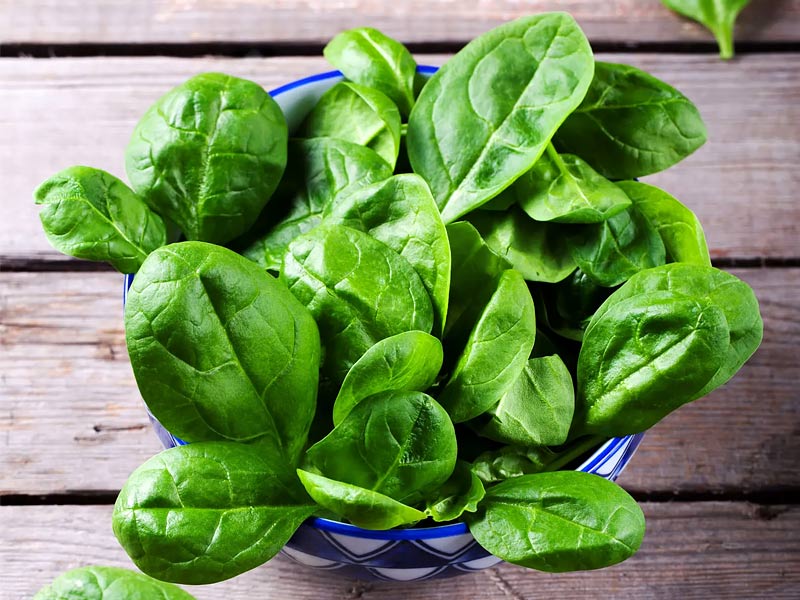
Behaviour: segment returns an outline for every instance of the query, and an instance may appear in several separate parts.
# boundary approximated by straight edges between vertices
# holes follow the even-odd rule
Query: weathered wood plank
[[[43,494],[77,490],[117,490],[135,467],[159,449],[139,399],[124,346],[121,310],[121,276],[114,273],[0,273],[0,431],[3,437],[3,451],[0,455],[0,494]],[[734,272],[755,286],[767,327],[764,344],[747,366],[724,388],[668,417],[649,433],[634,460],[619,482],[636,492],[749,492],[800,486],[800,429],[800,398],[797,388],[800,372],[795,350],[800,334],[800,312],[796,300],[800,292],[800,269],[754,269]]]
[[[409,598],[454,599],[541,598],[577,599],[588,598],[679,598],[683,599],[796,598],[800,583],[800,541],[794,533],[800,526],[800,507],[758,507],[744,503],[644,503],[649,529],[639,553],[621,565],[598,571],[555,575],[535,572],[510,565],[452,579],[413,584],[368,584],[308,569],[280,558],[228,582],[188,589],[200,599],[246,600],[256,597],[271,600],[288,598],[402,600]],[[65,570],[89,564],[103,564],[132,568],[132,564],[114,539],[109,525],[111,506],[0,506],[0,522],[4,522],[4,544],[0,546],[0,560],[4,574],[3,597],[9,600],[28,599],[37,589]]]
[[[800,181],[800,139],[790,124],[800,122],[800,54],[750,55],[733,64],[723,64],[708,55],[605,55],[601,58],[636,64],[671,82],[696,101],[708,123],[711,141],[682,164],[648,179],[670,191],[696,211],[704,224],[714,256],[757,257],[797,257],[800,232],[800,203],[796,202]],[[123,154],[135,121],[160,94],[194,73],[217,69],[256,80],[268,88],[329,68],[321,58],[234,59],[189,60],[153,58],[127,59],[0,60],[0,103],[5,109],[0,117],[0,162],[3,166],[3,199],[0,203],[0,259],[63,259],[48,244],[41,231],[31,194],[36,185],[54,172],[72,164],[90,164],[124,177]],[[421,56],[421,62],[440,64],[442,56]]]
[[[364,25],[376,27],[405,42],[466,41],[497,25],[520,16],[550,10],[563,10],[574,14],[592,41],[633,42],[693,42],[711,40],[710,34],[698,26],[673,14],[656,0],[614,0],[603,2],[592,0],[494,0],[479,2],[464,2],[453,0],[411,0],[389,3],[378,0],[319,1],[311,0],[282,0],[265,3],[248,0],[150,0],[145,2],[121,3],[110,0],[77,1],[32,0],[0,3],[0,43],[110,43],[283,42],[324,43],[339,30]],[[743,11],[737,29],[737,39],[743,41],[797,41],[800,34],[800,3],[796,0],[762,0]]]

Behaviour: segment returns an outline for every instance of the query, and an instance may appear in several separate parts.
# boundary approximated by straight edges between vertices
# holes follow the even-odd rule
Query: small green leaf
[[[734,57],[733,34],[735,22],[741,10],[749,4],[750,0],[661,0],[667,7],[684,16],[699,22],[710,30],[717,40],[721,59],[726,60]]]
[[[142,574],[121,568],[101,566],[87,566],[68,571],[60,575],[50,584],[41,589],[32,600],[194,600],[194,596],[169,583],[162,582]]]
[[[441,522],[451,521],[457,519],[465,512],[476,512],[478,504],[485,495],[485,490],[480,478],[472,472],[469,463],[458,461],[452,475],[427,502],[426,512],[434,521]]]

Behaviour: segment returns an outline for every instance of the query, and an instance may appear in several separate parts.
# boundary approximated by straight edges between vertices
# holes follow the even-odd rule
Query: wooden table
[[[620,482],[643,503],[649,529],[640,553],[622,565],[596,572],[546,576],[509,565],[452,580],[414,585],[366,584],[305,570],[280,558],[235,580],[195,590],[198,599],[371,598],[575,598],[600,597],[671,598],[800,598],[800,398],[797,391],[800,357],[800,0],[757,0],[743,13],[738,31],[739,56],[729,64],[719,61],[707,32],[665,10],[657,0],[484,0],[338,1],[164,0],[122,3],[111,0],[0,0],[0,109],[0,581],[0,598],[24,599],[63,570],[87,564],[132,565],[112,535],[109,518],[115,494],[131,470],[159,449],[137,394],[124,345],[121,308],[121,276],[102,267],[65,258],[47,246],[30,193],[48,175],[71,164],[90,164],[123,176],[123,150],[135,120],[156,97],[194,73],[213,69],[251,78],[269,88],[327,68],[319,51],[326,40],[342,28],[371,24],[410,44],[422,63],[438,63],[476,34],[524,13],[563,8],[578,17],[602,59],[636,64],[677,86],[698,104],[709,126],[710,142],[680,166],[647,179],[668,189],[697,212],[704,223],[715,262],[749,282],[757,292],[766,324],[763,347],[732,382],[653,428]]]

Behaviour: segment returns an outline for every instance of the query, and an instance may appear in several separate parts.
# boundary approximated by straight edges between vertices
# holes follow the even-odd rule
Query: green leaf
[[[526,364],[534,343],[536,328],[533,302],[522,275],[513,270],[508,270],[502,274],[495,291],[474,327],[449,380],[438,399],[455,422],[464,422],[479,415],[495,405],[514,383]]]
[[[316,474],[298,469],[297,473],[307,492],[319,505],[359,527],[375,530],[384,530],[418,522],[426,517],[425,513],[382,494],[353,485],[336,481]]]
[[[577,269],[568,277],[559,283],[550,285],[540,284],[531,289],[538,317],[551,331],[565,338],[580,342],[591,318],[605,299],[612,293],[613,289],[596,284],[581,269]]]
[[[572,420],[575,402],[572,377],[564,362],[556,355],[530,359],[520,375],[509,390],[503,395],[498,403],[472,423],[474,429],[481,435],[500,442],[528,447],[560,444],[566,441]]]
[[[388,247],[365,233],[345,226],[325,224],[298,238],[290,245],[284,261],[282,276],[292,292],[316,319],[326,354],[321,373],[326,386],[338,387],[354,363],[379,340],[407,331],[417,330],[430,333],[433,322],[433,310],[429,296],[418,275],[407,261]]]
[[[555,135],[555,144],[559,151],[578,155],[608,179],[632,179],[667,169],[693,153],[706,141],[707,134],[705,126],[695,105],[676,89],[635,67],[598,61],[595,68],[594,79],[582,103],[567,119]]]
[[[434,491],[449,478],[455,465],[457,450],[455,433],[453,425],[444,409],[426,394],[414,391],[388,391],[371,396],[357,404],[333,431],[306,451],[304,468],[338,481],[354,485],[383,494],[401,502],[413,504]]]
[[[535,221],[527,216],[519,207],[513,207],[504,213],[485,211],[477,211],[468,215],[468,220],[476,227],[491,250],[503,258],[528,281],[557,282],[562,280],[575,270],[576,262],[570,254],[566,241],[564,228],[559,225]]]
[[[420,331],[408,331],[381,340],[366,351],[352,366],[342,384],[333,407],[333,422],[337,426],[361,400],[380,392],[389,391],[425,391],[434,383],[442,365],[443,358],[441,342],[437,338]]]
[[[248,230],[274,192],[286,165],[287,124],[279,106],[260,86],[250,81],[218,73],[206,73],[194,77],[162,96],[145,114],[136,126],[125,154],[126,170],[134,190],[157,212],[176,224],[188,239],[224,244]]]
[[[562,223],[599,223],[620,212],[630,205],[631,201],[621,189],[598,173],[587,163],[577,156],[570,154],[559,155],[550,143],[545,153],[534,165],[532,169],[523,175],[509,188],[524,211],[533,219],[539,221],[552,221]]]
[[[447,304],[450,285],[451,253],[446,230],[426,183],[418,176],[411,174],[398,175],[343,196],[337,197],[335,202],[329,203],[324,215],[325,222],[341,224],[368,233],[405,258],[419,275],[429,294],[435,311],[435,332],[441,333],[447,311]]]
[[[303,521],[312,515],[316,507],[305,494],[280,453],[229,442],[206,442],[181,446],[164,451],[144,463],[128,479],[115,504],[112,522],[115,535],[132,560],[143,572],[163,580],[189,584],[208,584],[231,578],[266,562],[279,552]]]
[[[641,295],[646,295],[658,291],[667,291],[707,300],[723,311],[730,334],[729,346],[725,352],[722,364],[716,374],[693,398],[699,398],[728,381],[752,355],[761,343],[763,332],[763,324],[759,310],[758,300],[749,285],[733,275],[714,268],[680,263],[676,263],[643,272],[633,277],[598,308],[593,320],[599,319],[618,302]]]
[[[660,236],[654,225],[640,212],[633,206],[601,223],[578,226],[571,230],[568,237],[572,256],[578,266],[592,281],[601,286],[612,287],[619,285],[638,272],[664,264],[666,259],[666,251]]]
[[[666,250],[668,262],[683,262],[706,266],[712,266],[705,237],[701,224],[694,213],[669,194],[653,186],[633,181],[627,181],[617,183],[629,196],[637,210],[646,217],[659,233]]]
[[[301,126],[296,136],[306,138],[331,137],[346,140],[372,149],[393,168],[397,160],[400,142],[400,115],[396,106],[387,96],[375,89],[347,82],[341,82],[326,91]]]
[[[564,471],[521,476],[489,488],[477,514],[467,516],[470,531],[481,546],[494,555],[514,564],[547,572],[562,572],[603,568],[621,562],[634,554],[641,544],[645,529],[644,515],[636,502],[619,486],[598,476],[579,472]]]
[[[608,300],[609,309],[595,314],[585,333],[578,362],[576,408],[573,430],[578,433],[589,433],[614,437],[641,432],[652,426],[678,407],[692,400],[719,370],[729,345],[729,329],[723,311],[712,302],[696,295],[686,295],[672,291],[655,291],[626,298],[613,293]]]
[[[571,16],[565,13],[547,13],[521,18],[498,27],[476,38],[447,62],[425,85],[409,118],[408,151],[411,165],[429,184],[446,223],[452,222],[496,196],[517,178],[533,166],[558,128],[582,100],[591,81],[594,65],[591,49],[584,35]]]
[[[373,28],[363,27],[344,31],[335,36],[323,50],[325,58],[348,78],[358,84],[379,90],[391,99],[397,106],[404,117],[408,116],[414,103],[414,84],[416,73],[416,63],[408,50],[401,44]]]
[[[434,521],[441,522],[452,521],[459,518],[465,512],[476,512],[478,504],[485,495],[485,490],[480,478],[472,472],[469,463],[458,461],[452,475],[427,502],[426,512]]]
[[[87,566],[68,571],[60,575],[50,584],[44,587],[34,596],[34,600],[194,600],[194,596],[171,584],[158,581],[145,575],[121,568],[101,566]]]
[[[242,254],[266,269],[278,272],[287,248],[294,239],[316,227],[321,222],[323,212],[334,200],[355,190],[390,177],[392,168],[371,149],[343,140],[331,138],[315,138],[304,140],[291,140],[289,144],[289,160],[287,169],[273,200],[260,216],[256,224],[248,234],[236,242],[236,248],[240,249]]]
[[[735,22],[742,9],[749,4],[750,0],[662,0],[663,4],[672,10],[684,16],[699,22],[710,30],[716,38],[719,47],[720,57],[724,60],[734,57],[733,34]]]
[[[139,390],[149,409],[169,431],[187,441],[224,440],[254,442],[266,439],[283,447],[291,459],[302,450],[315,409],[320,355],[319,333],[312,317],[282,284],[251,262],[225,248],[201,242],[184,242],[159,248],[147,258],[129,290],[125,312],[126,343]]]
[[[109,173],[89,167],[74,166],[63,170],[42,183],[34,193],[35,202],[43,207],[39,215],[48,240],[59,252],[82,259],[108,262],[121,273],[135,273],[150,252],[166,243],[166,229],[162,218],[120,180]]]

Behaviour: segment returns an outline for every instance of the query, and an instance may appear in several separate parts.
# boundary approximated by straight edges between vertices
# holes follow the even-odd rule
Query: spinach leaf
[[[563,280],[575,269],[576,263],[568,249],[564,229],[554,224],[535,221],[526,215],[520,208],[515,206],[504,213],[489,211],[476,211],[468,216],[468,221],[474,225],[490,248],[509,263],[529,281],[556,282]]]
[[[619,187],[630,197],[638,211],[645,216],[658,232],[665,247],[668,261],[692,263],[703,266],[712,266],[705,237],[701,224],[694,213],[669,194],[653,186],[633,181],[618,182]]]
[[[121,273],[135,273],[149,253],[166,243],[166,229],[162,218],[120,180],[107,172],[89,167],[74,166],[61,171],[41,184],[34,193],[36,204],[44,206],[39,215],[49,242],[62,253],[84,259],[108,262]]]
[[[546,13],[521,18],[498,27],[472,41],[435,73],[424,87],[410,116],[407,142],[411,165],[429,184],[446,223],[452,222],[493,198],[532,166],[543,152],[556,130],[580,103],[591,81],[594,64],[589,43],[572,17],[565,13]]]
[[[508,270],[501,275],[495,291],[474,327],[439,400],[456,423],[467,421],[479,415],[495,405],[514,383],[526,364],[534,343],[536,328],[533,302],[522,276],[514,270]]]
[[[347,82],[340,82],[324,93],[312,111],[306,118],[296,136],[306,138],[329,137],[343,139],[372,149],[393,168],[399,153],[401,119],[396,105],[382,93],[371,88]]]
[[[383,530],[415,523],[426,518],[425,513],[382,494],[350,484],[341,482],[310,472],[298,469],[297,473],[308,494],[322,507],[358,526],[366,529]]]
[[[164,95],[145,114],[136,126],[126,152],[126,171],[133,188],[157,212],[176,224],[189,240],[199,240],[223,244],[246,232],[256,219],[276,188],[286,165],[287,125],[279,106],[261,87],[253,82],[218,73],[206,73],[193,77]]]
[[[261,215],[253,229],[235,244],[241,253],[266,269],[278,272],[285,252],[292,240],[316,227],[321,222],[323,211],[334,199],[360,188],[391,177],[391,167],[371,149],[343,140],[332,138],[315,138],[304,140],[291,140],[289,144],[289,160],[287,169],[273,200]]]
[[[262,564],[277,554],[304,520],[313,514],[315,506],[305,494],[280,453],[229,442],[205,442],[171,448],[148,460],[133,473],[123,487],[115,504],[112,522],[115,535],[135,564],[144,572],[161,580],[187,584],[205,584],[225,580]]]
[[[426,394],[414,391],[388,391],[371,396],[357,404],[333,431],[307,450],[304,468],[338,481],[354,485],[383,494],[401,502],[413,504],[434,491],[449,478],[455,466],[457,450],[455,433],[453,425],[444,409]]]
[[[561,282],[552,285],[538,284],[532,291],[538,316],[551,331],[563,337],[580,342],[591,318],[599,307],[613,291],[611,288],[600,286],[590,279],[579,267],[571,275]],[[537,333],[537,343],[540,338]]]
[[[68,571],[60,575],[50,584],[39,590],[32,600],[195,600],[193,596],[174,585],[156,580],[145,575],[121,568],[102,566],[87,566]]]
[[[630,207],[605,221],[597,224],[577,226],[570,232],[569,237],[571,254],[578,266],[592,281],[601,286],[612,287],[619,285],[636,273],[666,263],[666,250],[660,236],[654,225],[635,207]]]
[[[577,367],[576,415],[572,425],[574,433],[589,433],[613,437],[641,432],[652,426],[674,410],[697,397],[697,393],[712,379],[719,369],[729,346],[729,328],[723,311],[708,299],[685,295],[671,291],[655,291],[619,300],[612,294],[606,311],[595,315],[585,333]]]
[[[381,340],[371,347],[356,361],[347,374],[342,384],[333,407],[333,421],[336,426],[347,416],[356,404],[368,397],[381,392],[394,390],[417,391],[425,391],[434,383],[442,365],[443,355],[441,342],[436,338],[422,331],[408,331]]]
[[[620,212],[630,205],[631,201],[621,189],[598,173],[579,157],[571,154],[559,155],[552,144],[548,144],[545,152],[529,171],[522,175],[511,187],[518,203],[529,216],[538,221],[553,221],[563,223],[596,223],[601,222]]]
[[[467,222],[458,222],[448,225],[446,229],[449,241],[452,264],[448,310],[444,334],[446,339],[463,338],[462,346],[482,311],[495,289],[500,277],[511,265],[497,255],[488,247],[475,227]]]
[[[291,291],[316,319],[326,354],[321,373],[325,387],[338,388],[353,364],[370,348],[381,339],[407,331],[417,330],[430,333],[433,322],[433,310],[429,296],[418,275],[404,258],[366,233],[345,226],[324,224],[291,242],[285,258],[281,275]]]
[[[187,441],[226,440],[245,442],[267,441],[282,446],[290,460],[297,457],[303,446],[315,411],[320,350],[319,334],[312,316],[284,285],[251,262],[225,248],[201,242],[184,242],[159,248],[147,258],[129,290],[125,312],[126,343],[141,396],[153,414],[172,433]]]
[[[405,46],[373,28],[363,27],[341,32],[330,41],[323,51],[325,58],[345,75],[349,79],[361,85],[370,87],[380,91],[390,98],[397,106],[404,117],[408,116],[414,103],[414,88],[416,72],[416,62]]]
[[[479,503],[485,495],[485,490],[482,482],[471,470],[469,463],[458,460],[452,475],[426,503],[426,512],[434,521],[441,522],[451,521],[457,519],[465,512],[476,512]]]
[[[690,155],[706,141],[707,133],[699,112],[692,102],[674,88],[637,68],[627,65],[597,62],[592,84],[581,105],[568,117],[555,136],[555,144],[559,151],[578,155],[608,179],[632,179],[664,170]]]
[[[561,572],[602,568],[621,562],[634,554],[641,544],[645,530],[644,516],[636,502],[619,486],[596,475],[569,471],[521,476],[490,487],[476,515],[466,515],[470,531],[481,546],[507,562],[547,572]]]
[[[598,320],[617,303],[626,299],[661,291],[666,291],[706,300],[717,306],[724,314],[730,334],[730,342],[722,360],[722,364],[714,377],[695,395],[693,399],[701,397],[728,381],[750,357],[759,346],[763,335],[763,325],[757,299],[750,286],[733,275],[714,268],[680,263],[675,263],[637,274],[609,298],[597,311],[592,321]]]
[[[699,22],[711,31],[715,37],[719,47],[720,57],[724,60],[734,57],[733,34],[735,22],[741,10],[749,4],[750,0],[662,0],[663,4],[672,10],[684,16]]]
[[[501,398],[497,404],[474,421],[473,427],[481,435],[500,442],[528,447],[560,444],[567,440],[575,404],[572,378],[564,362],[556,355],[529,359],[524,369],[512,386]]]
[[[451,254],[446,230],[427,184],[418,176],[410,174],[396,176],[336,198],[335,202],[329,203],[324,214],[325,222],[337,223],[366,232],[405,258],[419,275],[429,294],[435,311],[435,331],[440,334],[446,317],[448,295],[450,286]]]

